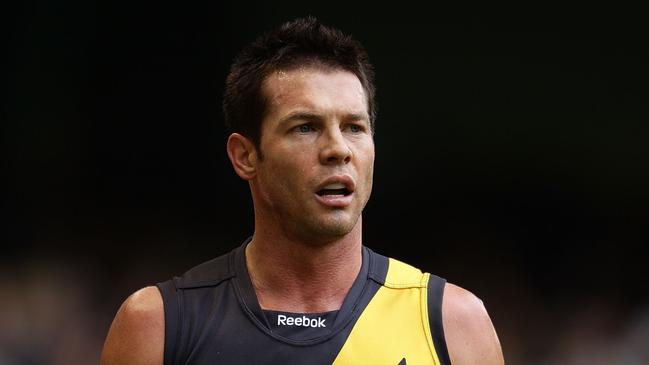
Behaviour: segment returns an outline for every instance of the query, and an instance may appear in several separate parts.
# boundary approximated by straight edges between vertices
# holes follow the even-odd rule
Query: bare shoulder
[[[492,322],[481,300],[472,293],[458,286],[448,283],[444,290],[442,314],[445,338],[452,365],[471,365],[475,364],[492,365],[503,365],[504,361],[500,344]]]
[[[162,297],[157,287],[149,286],[137,291],[127,298],[119,309],[109,330],[101,356],[101,365],[140,364],[145,365],[163,365],[164,339],[164,310]]]

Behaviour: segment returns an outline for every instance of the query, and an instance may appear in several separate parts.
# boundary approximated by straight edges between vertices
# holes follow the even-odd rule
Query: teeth
[[[345,187],[345,185],[341,183],[335,183],[324,186],[324,189],[344,189]]]

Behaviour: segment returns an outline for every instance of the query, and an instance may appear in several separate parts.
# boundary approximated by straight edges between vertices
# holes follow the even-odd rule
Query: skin
[[[450,359],[453,365],[476,365],[480,364],[493,365],[504,365],[504,359],[500,343],[492,322],[481,300],[469,291],[448,282],[445,287],[442,305],[442,315],[445,338]]]
[[[361,213],[371,194],[374,157],[374,145],[367,109],[367,103],[363,89],[357,77],[350,72],[310,69],[300,69],[292,71],[280,71],[267,76],[262,91],[268,96],[269,104],[264,120],[260,148],[265,158],[260,159],[256,150],[246,138],[237,134],[231,135],[228,142],[228,154],[238,175],[249,182],[255,209],[255,232],[251,243],[247,248],[248,268],[262,308],[295,312],[320,312],[338,309],[361,267]],[[354,189],[350,203],[340,207],[323,205],[316,193],[326,180],[343,176],[353,182]]]
[[[255,211],[255,231],[251,242],[246,249],[247,266],[260,304],[265,309],[292,312],[321,312],[339,309],[360,269],[362,240],[362,211],[371,195],[374,158],[374,143],[369,124],[365,94],[357,77],[346,71],[310,67],[293,70],[274,72],[266,78],[262,88],[269,103],[263,122],[260,149],[263,153],[263,159],[250,140],[236,132],[228,138],[227,152],[236,173],[250,185]],[[162,298],[156,287],[146,287],[131,295],[118,311],[107,337],[101,361],[103,365],[128,364],[163,364],[164,318]],[[497,336],[482,302],[471,293],[449,283],[445,289],[443,301],[443,321],[449,354],[454,365],[499,365],[504,363]],[[327,179],[344,177],[353,184],[353,195],[343,204],[328,204],[315,194]]]
[[[162,297],[157,287],[150,286],[139,290],[126,299],[118,311],[109,330],[102,353],[100,364],[105,365],[129,364],[134,365],[163,365],[164,333],[164,313]]]

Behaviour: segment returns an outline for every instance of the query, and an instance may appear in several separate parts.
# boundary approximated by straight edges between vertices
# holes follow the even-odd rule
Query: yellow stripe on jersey
[[[428,364],[440,365],[432,340],[428,316],[427,289],[429,275],[409,265],[390,258],[387,275],[384,284],[376,293],[359,318],[333,364],[338,365],[366,364],[381,365],[398,365],[405,357],[407,365]]]

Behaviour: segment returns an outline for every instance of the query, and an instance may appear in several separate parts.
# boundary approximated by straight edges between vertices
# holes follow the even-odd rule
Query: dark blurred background
[[[473,291],[484,301],[499,334],[508,364],[649,364],[649,294],[647,261],[649,188],[649,76],[645,13],[637,9],[521,8],[448,9],[437,6],[418,7],[408,4],[304,3],[122,3],[35,1],[18,5],[9,19],[5,82],[9,90],[2,109],[2,248],[0,260],[0,364],[96,364],[105,334],[121,302],[134,290],[166,279],[240,244],[252,231],[252,208],[248,188],[232,171],[224,149],[226,136],[220,105],[224,80],[236,51],[261,33],[295,17],[311,14],[357,38],[366,46],[377,72],[378,102],[375,189],[364,215],[365,243],[376,251],[413,264]]]

